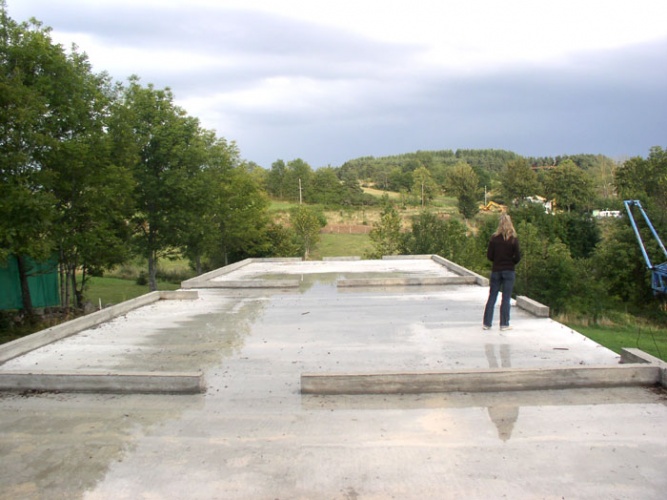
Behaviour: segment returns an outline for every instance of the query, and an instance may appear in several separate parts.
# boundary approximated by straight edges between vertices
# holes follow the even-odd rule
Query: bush
[[[136,279],[136,284],[139,285],[143,286],[148,285],[148,277],[146,272],[145,271],[141,271]]]

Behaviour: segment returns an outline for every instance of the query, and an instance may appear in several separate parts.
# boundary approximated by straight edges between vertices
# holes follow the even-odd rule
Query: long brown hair
[[[501,235],[505,241],[518,237],[510,217],[508,214],[503,213],[500,217],[499,223],[498,227],[493,236]]]

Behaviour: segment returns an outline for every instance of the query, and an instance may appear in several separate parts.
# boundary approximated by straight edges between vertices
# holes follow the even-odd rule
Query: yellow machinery
[[[480,205],[479,208],[480,210],[488,212],[505,212],[506,210],[506,206],[504,205],[499,204],[493,201],[489,201],[486,205]]]

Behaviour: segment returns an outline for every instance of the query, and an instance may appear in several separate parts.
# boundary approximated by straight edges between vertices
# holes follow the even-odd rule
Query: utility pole
[[[301,178],[298,179],[299,187],[299,203],[301,206],[302,202],[302,191]]]

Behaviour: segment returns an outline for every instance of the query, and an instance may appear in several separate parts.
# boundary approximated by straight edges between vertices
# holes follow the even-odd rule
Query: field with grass
[[[140,285],[134,280],[110,277],[93,277],[89,280],[85,295],[86,299],[91,302],[93,306],[98,307],[100,303],[105,307],[125,301],[140,296],[149,292],[148,285]],[[175,290],[179,288],[179,284],[162,281],[158,281],[158,290]]]
[[[630,325],[592,326],[585,326],[573,324],[569,326],[594,341],[606,347],[615,352],[620,354],[622,348],[637,348],[660,359],[667,361],[667,329],[663,329],[652,326],[642,325],[637,323]]]
[[[366,252],[372,250],[372,243],[368,234],[322,234],[320,242],[318,246],[313,253],[314,260],[320,260],[325,257],[358,256],[363,257]]]

